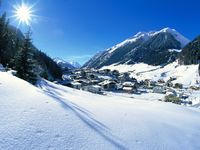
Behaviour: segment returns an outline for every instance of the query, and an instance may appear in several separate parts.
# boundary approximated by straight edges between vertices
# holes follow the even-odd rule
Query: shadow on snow
[[[98,133],[98,134],[109,142],[113,145],[119,149],[125,150],[129,149],[125,147],[125,146],[118,137],[115,136],[111,133],[109,128],[105,125],[97,120],[91,116],[91,113],[87,110],[83,108],[72,102],[66,100],[63,100],[64,98],[60,92],[59,92],[55,90],[60,90],[63,92],[68,92],[64,90],[62,90],[49,84],[45,81],[44,80],[39,83],[38,82],[38,87],[39,87],[43,90],[45,94],[51,97],[61,104],[64,109],[69,109],[82,121],[93,130]]]

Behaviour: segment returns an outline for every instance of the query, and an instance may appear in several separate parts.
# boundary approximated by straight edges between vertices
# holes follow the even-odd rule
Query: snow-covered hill
[[[26,82],[15,77],[5,72],[0,72],[0,142],[0,149],[5,150],[19,150],[23,149],[42,150],[63,150],[70,149],[75,150],[79,149],[96,150],[122,149],[145,150],[176,149],[177,150],[195,150],[200,149],[199,136],[200,138],[200,110],[180,106],[172,104],[155,101],[148,101],[115,96],[111,95],[107,96],[96,95],[89,93],[72,89],[51,83],[46,81],[42,81],[38,83],[38,88],[34,87]]]
[[[121,72],[130,72],[132,77],[134,77],[140,81],[140,80],[151,79],[149,80],[159,81],[157,80],[162,79],[165,81],[169,80],[171,76],[173,79],[174,77],[178,79],[173,81],[175,83],[181,83],[187,87],[195,85],[200,81],[199,73],[198,69],[199,65],[179,65],[177,61],[174,62],[169,64],[163,67],[161,66],[153,66],[142,63],[140,63],[132,65],[120,64],[122,65],[112,65],[103,67],[102,69],[106,69],[117,70]]]

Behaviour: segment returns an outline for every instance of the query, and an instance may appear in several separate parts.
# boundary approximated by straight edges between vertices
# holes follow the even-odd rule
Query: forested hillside
[[[6,13],[4,13],[0,18],[0,64],[9,69],[13,69],[17,71],[25,74],[30,73],[30,74],[22,76],[17,73],[18,76],[26,80],[26,76],[31,76],[31,74],[37,78],[39,77],[43,77],[49,80],[53,80],[60,79],[62,74],[60,67],[47,55],[43,52],[37,49],[33,44],[31,38],[31,31],[28,31],[25,36],[19,29],[18,29],[10,25],[8,20],[6,17]]]

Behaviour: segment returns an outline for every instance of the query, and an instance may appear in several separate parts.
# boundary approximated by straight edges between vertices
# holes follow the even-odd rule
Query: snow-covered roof
[[[97,77],[103,79],[108,80],[113,79],[111,78],[113,77],[100,75]]]
[[[96,85],[92,85],[92,87],[97,88],[101,88],[101,86]]]
[[[81,85],[81,83],[77,82],[71,82],[72,85]]]
[[[131,87],[123,87],[123,91],[124,90],[130,91],[134,89]]]
[[[113,83],[117,83],[115,82],[110,80],[106,80],[100,83],[98,84],[100,85],[105,85]]]
[[[123,86],[134,86],[136,84],[132,82],[125,82],[124,81]]]

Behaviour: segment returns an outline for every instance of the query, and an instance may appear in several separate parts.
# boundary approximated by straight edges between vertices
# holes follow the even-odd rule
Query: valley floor
[[[47,81],[42,81],[38,84],[38,88],[34,87],[26,82],[4,72],[0,72],[0,149],[5,150],[24,150],[28,149],[35,150],[64,150],[68,149],[79,150],[77,149],[86,150],[90,149],[101,150],[117,149],[150,150],[169,150],[174,149],[179,150],[193,150],[200,149],[199,136],[200,138],[200,109],[192,108],[156,101],[147,101],[142,98],[134,97],[133,98],[111,94],[104,96],[76,90],[51,83]]]

